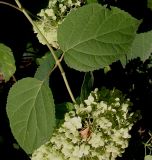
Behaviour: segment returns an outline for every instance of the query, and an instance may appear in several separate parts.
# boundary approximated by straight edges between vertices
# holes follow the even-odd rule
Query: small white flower
[[[80,146],[80,150],[84,151],[83,152],[84,157],[85,156],[89,155],[90,146],[85,144],[83,144]]]
[[[121,128],[120,130],[122,134],[122,137],[126,139],[126,138],[130,138],[132,136],[127,132],[129,132],[128,128]]]
[[[76,146],[74,149],[73,153],[72,153],[74,157],[76,157],[81,158],[83,155],[83,150],[81,150],[79,146]]]
[[[101,128],[107,130],[105,129],[110,129],[108,128],[112,126],[112,124],[109,120],[104,117],[101,117],[97,119],[96,122],[100,127]]]
[[[57,0],[50,0],[48,6],[49,8],[54,7],[54,6],[57,2]]]
[[[39,14],[38,12],[38,16],[43,17],[45,16],[45,10],[43,9],[42,8]]]
[[[108,106],[108,110],[111,111],[112,109],[112,107],[110,106]]]
[[[127,113],[128,105],[129,104],[124,104],[123,102],[122,107],[122,112],[123,110],[126,114]]]
[[[104,140],[102,139],[102,135],[103,134],[99,133],[94,134],[96,133],[92,133],[91,138],[89,141],[89,145],[90,143],[92,147],[97,148],[101,146],[104,146]]]
[[[63,6],[62,2],[60,5],[59,3],[59,5],[60,10]]]
[[[111,109],[112,112],[116,112],[116,109]]]
[[[117,102],[113,105],[117,106],[120,106],[120,102]]]
[[[80,158],[79,157],[75,157],[71,155],[71,157],[69,157],[69,160],[80,160]]]
[[[75,129],[79,129],[82,128],[81,118],[79,117],[75,117],[71,119],[71,123],[77,128]]]
[[[78,133],[78,129],[82,128],[81,118],[79,117],[74,117],[70,119],[69,120],[64,122],[63,127],[64,127],[70,131],[70,132],[76,136]]]
[[[101,101],[99,104],[98,108],[103,110],[104,113],[105,109],[106,111],[108,107],[107,104],[103,101]]]
[[[72,0],[68,0],[68,5],[71,6],[73,5]]]
[[[120,100],[121,99],[117,97],[115,100],[115,101],[119,102]]]
[[[48,16],[52,17],[55,16],[53,9],[46,9],[45,12]]]
[[[94,97],[91,95],[90,94],[87,100],[84,100],[84,102],[87,103],[85,104],[89,106],[90,105],[94,102]]]
[[[119,150],[115,145],[111,143],[112,144],[107,145],[106,147],[106,151],[113,154],[111,155],[114,156],[116,158],[118,154],[119,156],[120,151]]]
[[[81,2],[79,1],[78,1],[74,4],[77,6],[81,6]]]
[[[62,6],[60,9],[62,14],[63,13],[66,11],[67,7],[66,6]]]

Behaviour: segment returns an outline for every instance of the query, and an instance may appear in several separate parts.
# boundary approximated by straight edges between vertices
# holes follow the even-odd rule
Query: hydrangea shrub
[[[34,160],[69,160],[88,160],[92,159],[99,160],[114,160],[124,152],[126,147],[128,147],[128,143],[131,136],[129,132],[136,121],[136,113],[131,113],[129,110],[129,106],[131,106],[130,100],[125,98],[118,90],[112,90],[112,91],[105,89],[100,90],[96,89],[91,92],[88,98],[83,103],[79,104],[74,104],[74,110],[69,112],[65,114],[64,122],[54,133],[50,141],[43,145],[34,152],[31,159]]]
[[[7,101],[7,114],[10,122],[13,135],[19,144],[29,156],[32,154],[31,160],[56,160],[60,159],[65,160],[88,160],[92,159],[97,160],[112,160],[121,156],[128,144],[131,136],[130,131],[136,119],[136,115],[128,110],[132,103],[122,95],[122,93],[115,89],[111,91],[106,89],[100,90],[96,89],[90,93],[94,84],[88,85],[89,79],[85,82],[84,89],[82,85],[80,99],[82,103],[77,103],[71,90],[63,68],[60,62],[64,59],[66,64],[70,67],[79,71],[87,72],[96,70],[108,66],[117,60],[124,62],[124,57],[131,46],[144,46],[142,45],[132,44],[133,40],[139,38],[140,44],[144,44],[142,40],[145,35],[138,37],[136,33],[140,22],[127,13],[115,7],[107,8],[107,6],[102,6],[98,4],[90,4],[98,1],[94,0],[49,0],[48,6],[38,14],[39,18],[35,24],[26,11],[21,5],[18,0],[15,0],[19,8],[32,24],[40,42],[48,47],[55,61],[50,67],[50,60],[46,59],[36,72],[34,78],[28,78],[19,80],[10,90]],[[61,121],[63,122],[60,127],[54,130],[55,122],[58,126],[58,121],[55,116],[55,105],[53,100],[53,96],[50,97],[51,103],[48,99],[52,93],[48,81],[52,71],[58,66],[72,101],[73,110],[70,110]],[[56,55],[59,50],[62,52],[60,56]],[[37,83],[36,88],[30,84]],[[33,95],[32,101],[30,96]]]

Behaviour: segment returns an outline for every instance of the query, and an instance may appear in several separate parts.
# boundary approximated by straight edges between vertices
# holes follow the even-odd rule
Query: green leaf
[[[98,1],[96,0],[87,0],[87,4],[94,3],[98,3]]]
[[[13,134],[15,138],[19,144],[25,151],[25,152],[29,154],[31,153],[41,145],[45,143],[51,136],[55,126],[55,110],[53,98],[52,93],[48,86],[44,83],[41,81],[34,78],[24,78],[13,85],[9,92],[7,103],[7,114],[10,122],[10,126]]]
[[[65,54],[64,59],[67,65],[77,70],[82,71],[92,71],[103,67],[108,65],[124,56],[133,42],[139,23],[139,21],[132,17],[127,13],[115,7],[111,7],[111,10],[108,9],[96,3],[91,3],[93,4],[86,5],[70,13],[59,27],[58,30],[58,41],[61,48]]]
[[[137,34],[133,43],[132,46],[128,52],[127,59],[133,59],[139,57],[141,58],[141,60],[145,61],[150,55],[152,52],[152,31],[147,32],[138,34]]]
[[[85,73],[85,74],[83,82],[81,89],[80,98],[82,103],[85,99],[87,99],[89,95],[93,88],[94,79],[93,74],[92,72],[89,72]]]
[[[148,0],[147,3],[147,7],[151,9],[152,11],[152,0]]]
[[[5,45],[0,43],[0,75],[2,75],[5,81],[5,82],[9,80],[10,78],[11,77],[12,77],[16,70],[15,62],[14,57],[10,48]]]
[[[48,85],[49,83],[49,76],[55,64],[55,61],[51,53],[49,52],[47,52],[42,58],[38,60],[40,65],[37,70],[34,77],[42,81],[45,81]],[[59,50],[55,52],[57,57],[59,58],[61,55],[61,51]]]
[[[57,104],[55,107],[56,118],[59,119],[64,119],[64,117],[65,113],[66,113],[74,109],[74,105],[73,104],[69,102],[64,102],[66,103]]]
[[[72,110],[74,110],[74,105],[73,104],[69,102],[64,102],[66,103],[63,103],[55,105],[55,108],[56,122],[58,129],[62,123],[63,125],[65,115],[66,113]]]
[[[55,109],[56,119],[60,119],[60,120],[64,119],[65,112],[66,114],[68,111],[66,104],[67,103],[63,103],[55,105]]]
[[[146,155],[144,159],[145,160],[152,160],[152,155]]]

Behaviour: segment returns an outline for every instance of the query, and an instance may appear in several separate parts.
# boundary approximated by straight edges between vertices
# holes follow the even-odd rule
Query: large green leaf
[[[138,34],[137,34],[133,43],[132,46],[128,52],[127,57],[127,59],[131,59],[139,57],[144,61],[145,60],[149,57],[152,52],[152,31],[147,32]]]
[[[14,57],[10,48],[5,45],[0,43],[0,73],[3,77],[5,81],[8,81],[13,74],[15,73],[16,69]]]
[[[43,57],[38,60],[38,61],[40,64],[36,72],[34,77],[45,82],[49,85],[49,76],[55,64],[55,61],[51,53],[49,52],[47,52]],[[58,49],[55,53],[58,58],[61,56],[61,51],[59,50]]]
[[[117,8],[111,6],[111,10],[110,10],[98,4],[93,3],[82,7],[70,13],[59,27],[58,32],[58,41],[61,48],[65,53],[65,62],[71,67],[77,70],[82,71],[90,71],[98,69],[108,65],[124,56],[126,52],[127,52],[133,41],[139,24],[139,21],[132,17],[127,13]]]
[[[43,82],[34,78],[24,78],[16,83],[10,90],[8,97],[7,108],[7,114],[10,122],[10,126],[13,134],[19,144],[26,152],[27,153],[31,153],[37,148],[48,140],[51,136],[55,126],[55,113],[53,97],[51,91],[47,85]]]

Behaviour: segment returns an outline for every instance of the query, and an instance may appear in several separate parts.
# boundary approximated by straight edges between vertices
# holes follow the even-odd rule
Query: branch
[[[66,76],[66,75],[63,69],[59,59],[57,57],[53,49],[50,45],[46,38],[45,37],[41,32],[37,26],[36,24],[31,18],[28,14],[26,10],[22,7],[20,2],[18,1],[20,0],[15,0],[15,1],[17,4],[19,8],[23,13],[32,25],[36,30],[38,34],[42,37],[50,51],[51,51],[53,57],[56,63],[56,64],[59,68],[64,81],[67,89],[71,98],[71,99],[75,104],[76,102],[76,101],[74,97],[68,82]]]

